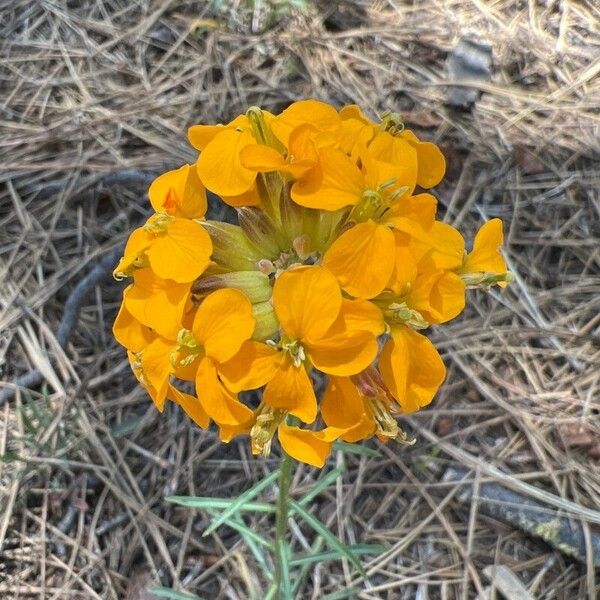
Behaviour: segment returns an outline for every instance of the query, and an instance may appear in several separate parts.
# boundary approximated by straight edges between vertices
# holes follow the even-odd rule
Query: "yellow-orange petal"
[[[434,223],[437,206],[437,201],[435,197],[427,193],[410,196],[402,196],[395,201],[385,215],[385,223],[390,224],[398,230],[417,237],[423,237],[423,232],[428,231]]]
[[[147,389],[158,410],[162,412],[169,388],[169,380],[173,370],[172,366],[169,359],[173,346],[172,342],[163,338],[159,337],[143,350],[141,361],[142,365],[143,377],[147,384]]]
[[[353,300],[343,299],[339,317],[343,321],[344,329],[348,331],[357,331],[368,332],[377,337],[385,331],[385,322],[381,310],[370,301],[359,299]]]
[[[154,273],[164,279],[170,279],[179,283],[189,283],[201,275],[208,265],[212,251],[212,243],[209,235],[199,223],[185,219],[176,218],[167,224],[165,232],[157,235],[146,252],[151,267]]]
[[[156,212],[165,212],[173,216],[188,218],[202,218],[207,210],[206,192],[197,174],[195,166],[186,164],[178,169],[166,172],[153,181],[148,191],[148,195],[152,206]]]
[[[400,137],[395,137],[386,132],[382,132],[374,137],[368,147],[368,152],[369,156],[376,160],[393,165],[395,168],[394,175],[399,186],[408,187],[410,194],[414,189],[417,182],[418,168],[418,161],[417,152],[413,146],[407,141]]]
[[[416,255],[422,254],[423,258],[423,262],[419,266],[419,270],[454,270],[458,269],[463,265],[465,244],[464,239],[459,231],[450,225],[439,221],[435,221],[428,233],[431,237],[430,241],[426,243],[415,238],[411,241],[411,245]]]
[[[245,423],[252,418],[252,411],[238,400],[234,395],[225,388],[218,378],[215,364],[211,358],[203,357],[200,361],[196,378],[196,392],[204,410],[218,425],[235,426]]]
[[[364,414],[364,404],[360,395],[354,383],[348,377],[330,377],[329,381],[321,402],[320,407],[321,416],[326,424],[342,428],[350,427],[360,420]]]
[[[444,323],[456,317],[464,310],[466,286],[461,277],[452,272],[436,272],[429,274],[424,274],[416,278],[406,300],[408,306],[420,312],[427,323]]]
[[[144,325],[132,316],[123,302],[120,308],[112,328],[113,334],[117,341],[128,350],[134,353],[142,351],[156,336],[149,327]]]
[[[280,361],[279,367],[274,377],[267,384],[263,396],[263,401],[269,406],[283,409],[307,423],[311,423],[315,420],[317,412],[317,402],[311,381],[303,364],[297,367],[290,361],[288,356],[284,356]]]
[[[443,179],[446,168],[446,163],[444,155],[436,145],[430,142],[422,142],[409,130],[405,130],[401,135],[417,150],[418,166],[417,184],[423,188],[428,189],[437,185]]]
[[[394,397],[399,403],[403,411],[407,413],[413,412],[430,403],[445,377],[446,372],[444,364],[439,354],[429,339],[406,326],[392,328],[392,339],[387,342],[383,349],[379,362],[379,369],[386,385]]]
[[[347,376],[356,374],[368,367],[376,357],[378,349],[377,340],[371,333],[362,331],[347,331],[322,338],[316,342],[305,344],[305,349],[310,360],[315,367],[327,374],[341,376]]]
[[[241,151],[240,156],[241,161],[244,167],[257,172],[266,172],[279,171],[287,173],[295,178],[301,177],[315,165],[316,161],[303,160],[291,162],[287,160],[275,149],[264,145],[256,144],[247,146]]]
[[[505,274],[507,270],[506,262],[499,251],[503,243],[503,224],[500,219],[494,218],[482,225],[475,237],[472,251],[468,254],[460,272],[469,273],[487,272],[497,274]]]
[[[256,206],[260,206],[260,197],[257,186],[255,182],[250,189],[243,193],[235,196],[222,195],[221,198],[226,204],[233,207]]]
[[[276,281],[274,286],[272,299],[274,307],[282,329],[289,338],[294,340],[307,339],[320,339],[334,322],[338,316],[342,301],[341,291],[335,277],[327,270],[319,266],[305,266],[283,272]]]
[[[319,165],[308,172],[292,186],[291,196],[294,201],[302,206],[330,211],[334,211],[347,206],[353,206],[358,202],[364,189],[364,179],[360,170],[351,159],[342,152],[334,148],[322,148],[319,152]]]
[[[213,292],[206,297],[196,312],[192,328],[194,336],[204,347],[206,354],[219,362],[225,362],[232,358],[239,350],[243,342],[249,339],[252,335],[256,322],[252,312],[252,305],[245,295],[241,291],[230,288],[225,288]]]
[[[342,234],[328,249],[323,259],[323,265],[334,274],[342,288],[353,297],[368,299],[377,296],[385,287],[391,276],[394,266],[394,235],[387,226],[369,220],[364,223],[360,223]]]
[[[119,278],[131,275],[136,268],[141,268],[143,261],[139,260],[146,249],[151,245],[155,238],[153,234],[142,227],[136,229],[131,233],[125,246],[124,255],[120,260],[117,266],[113,272],[113,276]]]
[[[280,170],[285,167],[286,162],[281,153],[271,147],[261,144],[251,144],[243,148],[240,153],[240,160],[242,165],[248,169],[259,172],[266,172]]]
[[[273,346],[250,340],[242,344],[238,353],[229,360],[219,364],[218,369],[221,378],[229,390],[235,393],[245,390],[256,389],[264,385],[273,378],[277,371],[279,364],[279,353]]]
[[[292,104],[279,115],[274,118],[269,124],[273,132],[280,141],[287,147],[289,147],[289,139],[294,129],[301,125],[308,123],[315,127],[318,131],[334,131],[340,126],[340,118],[334,108],[326,103],[311,99],[299,101]]]
[[[183,315],[189,294],[189,284],[178,284],[171,281],[164,281],[157,277],[151,269],[143,268],[135,271],[133,275],[134,284],[125,289],[123,302],[126,308],[135,319],[144,325],[152,329],[162,336],[169,339],[175,339],[179,330],[183,327],[182,322]]]
[[[213,140],[216,135],[227,129],[247,129],[249,125],[247,115],[239,115],[232,121],[226,125],[219,124],[215,125],[193,125],[188,130],[188,139],[193,147],[201,151]]]
[[[278,429],[278,437],[282,447],[286,453],[296,460],[309,464],[318,468],[322,468],[331,451],[332,442],[340,436],[337,431],[331,430],[324,434],[321,432],[315,432],[294,427],[281,423]]]
[[[417,258],[414,254],[407,235],[398,231],[394,231],[395,244],[394,259],[394,269],[386,287],[393,291],[397,296],[403,296],[412,285],[417,276]]]
[[[206,188],[222,196],[237,196],[249,190],[253,185],[256,179],[256,172],[246,168],[241,164],[240,153],[244,147],[256,143],[250,131],[240,131],[233,129],[224,129],[210,141],[201,153],[197,163],[197,168],[200,179]]]
[[[232,426],[230,425],[221,425],[219,428],[219,438],[222,442],[227,443],[231,441],[236,436],[245,434],[249,434],[254,423],[254,419],[251,419],[246,422],[241,424]]]
[[[365,125],[374,125],[375,123],[370,120],[363,112],[359,106],[355,104],[349,104],[351,105],[346,105],[339,110],[339,115],[342,120],[354,119],[359,121]]]
[[[169,399],[177,403],[192,420],[201,428],[206,429],[210,423],[210,419],[201,404],[198,398],[189,394],[185,393],[170,385],[167,395]]]

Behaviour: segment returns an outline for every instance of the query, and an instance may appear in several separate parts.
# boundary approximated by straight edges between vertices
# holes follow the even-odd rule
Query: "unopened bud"
[[[262,303],[257,303],[252,306],[252,313],[256,321],[255,329],[252,338],[258,341],[266,341],[272,339],[278,335],[279,331],[279,322],[276,316],[271,302],[260,302]]]
[[[238,209],[238,220],[241,228],[251,242],[264,253],[261,255],[273,259],[279,255],[284,245],[281,235],[269,217],[262,210],[251,207],[242,207]]]
[[[293,240],[293,247],[298,257],[302,260],[306,260],[310,255],[310,244],[307,234],[302,235],[297,237]]]
[[[240,227],[224,222],[206,221],[202,224],[210,235],[213,247],[212,260],[225,269],[223,270],[241,271],[252,270],[256,268],[256,263],[262,256],[260,250],[253,245]]]
[[[270,275],[276,272],[276,268],[272,261],[267,259],[262,259],[258,261],[257,265],[260,272],[266,275]]]
[[[244,293],[251,303],[265,302],[270,299],[272,291],[270,281],[268,276],[258,271],[236,271],[227,273],[200,278],[193,283],[191,289],[193,295],[198,298],[203,297],[216,290],[224,288],[233,288],[239,290]]]

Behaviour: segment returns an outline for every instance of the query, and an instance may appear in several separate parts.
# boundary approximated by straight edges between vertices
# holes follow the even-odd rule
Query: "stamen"
[[[142,228],[146,230],[156,234],[163,233],[165,232],[170,222],[171,222],[176,218],[172,216],[165,213],[157,213],[151,217]]]
[[[258,409],[255,423],[250,432],[253,454],[259,454],[266,458],[270,455],[272,439],[279,425],[287,413],[283,410],[271,407],[262,404]]]
[[[190,330],[182,329],[177,333],[177,347],[170,353],[169,358],[170,364],[175,368],[182,368],[188,366],[195,361],[198,356],[202,351],[202,346],[195,338]]]
[[[394,136],[401,134],[404,130],[405,126],[401,114],[390,110],[386,110],[381,116],[381,129],[389,133]]]
[[[404,302],[393,302],[389,304],[384,312],[385,321],[391,324],[406,324],[411,326],[416,329],[425,329],[430,325],[423,317],[419,311],[411,308]]]
[[[504,273],[499,274],[489,272],[471,273],[461,273],[460,276],[469,288],[478,288],[489,289],[495,285],[502,283],[512,283],[514,280],[514,276],[512,272],[508,271]]]
[[[291,340],[283,339],[280,344],[281,348],[285,351],[289,353],[292,359],[293,363],[296,368],[300,367],[306,359],[306,355],[303,347],[298,340]]]

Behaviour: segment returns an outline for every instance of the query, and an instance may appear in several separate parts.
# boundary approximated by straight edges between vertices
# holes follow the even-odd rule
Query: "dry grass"
[[[184,137],[188,124],[226,120],[252,103],[277,110],[293,99],[312,96],[340,104],[355,101],[373,113],[389,107],[401,108],[410,127],[443,146],[449,161],[448,180],[437,192],[447,219],[470,233],[484,217],[501,216],[507,227],[507,254],[517,280],[505,293],[471,294],[471,308],[460,319],[434,334],[449,367],[449,379],[433,406],[405,422],[419,440],[412,448],[380,447],[381,458],[348,458],[348,474],[312,507],[346,541],[389,543],[390,551],[367,564],[370,578],[359,598],[487,598],[485,566],[508,566],[535,599],[595,598],[600,589],[592,564],[580,564],[478,511],[478,503],[461,504],[456,483],[441,480],[447,465],[462,464],[476,483],[495,479],[527,495],[546,491],[549,510],[581,518],[587,532],[597,530],[600,500],[600,402],[600,113],[600,12],[594,0],[570,2],[457,0],[321,2],[297,9],[279,1],[280,14],[267,2],[230,2],[5,0],[2,5],[0,253],[0,375],[6,383],[35,366],[46,383],[0,407],[0,598],[149,599],[144,589],[156,582],[213,598],[253,598],[259,578],[252,556],[229,529],[201,538],[207,515],[168,506],[163,498],[170,493],[233,496],[270,470],[274,462],[252,459],[244,442],[221,446],[212,432],[200,432],[173,406],[160,416],[130,376],[121,348],[111,339],[110,324],[119,302],[119,286],[107,278],[88,297],[66,351],[61,350],[54,333],[69,291],[106,251],[114,247],[146,211],[144,185],[137,179],[103,179],[107,174],[130,169],[159,173],[165,166],[195,159]],[[462,34],[493,45],[494,73],[471,114],[445,109],[445,59]],[[324,563],[310,573],[300,598],[320,598],[355,581],[347,564]],[[316,475],[301,468],[293,486],[299,495]],[[310,543],[310,531],[294,528],[295,549]],[[256,529],[270,526],[257,516]]]

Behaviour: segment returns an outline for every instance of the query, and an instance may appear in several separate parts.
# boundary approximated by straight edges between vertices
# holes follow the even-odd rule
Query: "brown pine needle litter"
[[[198,430],[172,405],[161,418],[135,382],[109,329],[120,299],[120,286],[107,276],[95,279],[76,303],[71,293],[145,216],[145,191],[153,176],[196,157],[183,134],[190,123],[227,121],[251,104],[278,111],[297,98],[316,97],[337,105],[356,101],[374,115],[390,107],[401,112],[410,128],[441,146],[450,164],[446,181],[436,192],[447,222],[473,230],[485,219],[500,217],[505,221],[507,258],[516,280],[505,292],[476,293],[466,314],[433,336],[449,367],[449,377],[433,406],[402,422],[418,443],[401,449],[373,446],[380,457],[345,454],[346,475],[308,505],[346,543],[383,543],[388,548],[380,557],[363,559],[369,580],[362,583],[350,564],[324,562],[310,567],[298,598],[319,598],[357,586],[348,598],[495,598],[513,584],[533,598],[595,598],[600,589],[592,550],[600,531],[600,17],[597,2],[366,1],[322,2],[271,0],[245,2],[4,0],[0,3],[1,52],[0,121],[0,378],[0,577],[0,598],[151,599],[148,589],[161,585],[203,598],[254,598],[263,577],[255,558],[234,530],[225,527],[203,539],[211,515],[166,504],[167,495],[235,496],[266,475],[276,462],[250,457],[244,443],[222,446],[213,434]],[[492,482],[545,507],[546,514],[574,521],[588,551],[579,561],[480,506],[480,491]],[[448,79],[458,45],[491,50],[492,62],[471,58],[462,81]],[[299,553],[318,541],[312,531],[292,522],[292,544]],[[300,498],[318,472],[303,468],[292,483],[293,495]],[[471,107],[448,106],[452,89],[475,89]],[[266,531],[269,515],[246,513],[248,527]],[[12,385],[27,375],[28,390]],[[276,490],[269,488],[263,499],[272,501]],[[443,477],[451,468],[462,477]]]

